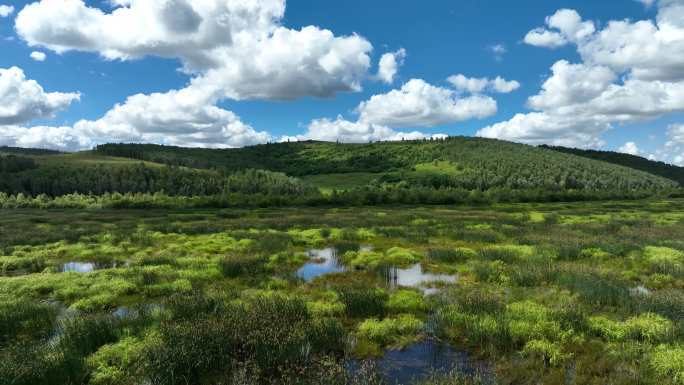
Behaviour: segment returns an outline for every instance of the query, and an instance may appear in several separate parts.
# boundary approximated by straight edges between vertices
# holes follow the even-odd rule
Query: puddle
[[[309,282],[316,278],[324,275],[344,272],[348,270],[342,263],[339,258],[340,254],[337,248],[328,248],[324,249],[307,251],[307,255],[311,258],[311,261],[307,263],[297,271],[296,275],[308,282]]]
[[[486,383],[492,383],[486,379],[492,379],[492,375],[484,363],[473,360],[467,352],[456,350],[447,345],[432,339],[428,339],[412,345],[402,350],[388,350],[383,357],[375,361],[387,384],[394,385],[409,385],[426,379],[432,374],[446,374],[457,372],[470,377],[477,375],[484,377]],[[359,362],[350,362],[351,371],[358,369]]]
[[[61,272],[66,273],[72,272],[79,273],[89,273],[98,270],[108,269],[117,267],[117,262],[109,263],[103,263],[81,262],[70,262],[61,265],[60,270]]]
[[[152,303],[154,304],[146,304],[135,307],[130,307],[122,306],[117,308],[112,314],[115,318],[120,319],[134,319],[139,317],[141,310],[147,314],[153,314],[162,312],[164,309],[164,305],[160,304]]]
[[[432,283],[455,283],[458,279],[456,275],[438,274],[424,272],[421,264],[417,264],[407,269],[402,269],[395,267],[390,267],[385,270],[386,282],[390,288],[407,287],[418,288],[422,290],[425,295],[429,295],[437,293],[439,289],[431,286]]]
[[[630,288],[630,293],[634,296],[648,296],[651,294],[651,290],[642,285],[640,285],[631,289]]]

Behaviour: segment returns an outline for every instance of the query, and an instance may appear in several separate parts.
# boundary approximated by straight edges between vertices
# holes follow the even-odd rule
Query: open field
[[[332,384],[364,384],[424,382],[446,384],[475,383],[682,384],[684,376],[684,200],[630,202],[498,205],[485,208],[415,207],[383,207],[344,209],[176,210],[3,210],[0,219],[0,384],[244,384],[255,383]]]

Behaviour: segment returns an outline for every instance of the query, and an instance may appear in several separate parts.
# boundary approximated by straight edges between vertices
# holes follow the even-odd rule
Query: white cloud
[[[56,112],[67,108],[72,102],[80,99],[80,93],[47,92],[34,80],[26,79],[23,70],[17,67],[6,69],[0,68],[0,125],[11,125],[24,123],[36,119],[52,118]]]
[[[406,51],[402,48],[397,51],[390,53],[385,53],[381,58],[379,62],[379,67],[377,77],[382,81],[388,84],[392,84],[398,71],[399,66],[403,65],[404,60],[406,56]]]
[[[89,148],[95,145],[110,142],[147,142],[181,146],[219,148],[238,147],[266,142],[272,139],[267,132],[259,132],[241,121],[239,117],[232,112],[216,106],[214,95],[192,86],[164,93],[140,94],[129,97],[125,103],[116,105],[101,118],[97,120],[80,120],[71,127],[12,127],[0,126],[0,144],[25,146],[32,145],[68,150],[80,150]]]
[[[575,43],[583,59],[582,63],[572,64],[562,59],[552,66],[552,74],[544,83],[539,93],[529,98],[527,104],[534,112],[517,115],[510,120],[498,123],[480,130],[477,135],[533,143],[559,143],[579,147],[594,147],[602,143],[601,134],[615,126],[658,117],[669,113],[684,111],[684,3],[679,0],[661,0],[656,24],[649,19],[637,22],[625,21],[610,21],[604,29],[596,31],[593,22],[583,21],[577,12],[570,10],[561,10],[546,20],[547,26],[555,30],[535,30],[531,32],[537,39],[542,33],[553,34],[566,43]],[[541,39],[535,45],[558,46],[561,42],[541,44]]]
[[[638,156],[642,154],[635,142],[626,142],[625,144],[618,149],[618,152],[624,153],[626,154]]]
[[[646,7],[650,7],[654,4],[656,0],[635,0],[641,3]]]
[[[14,11],[14,7],[12,6],[4,5],[0,5],[0,17],[4,18],[5,17],[9,17]]]
[[[474,118],[481,118],[495,114],[497,109],[496,101],[490,97],[478,95],[462,98],[453,90],[434,86],[420,79],[412,79],[401,87],[384,94],[374,95],[370,99],[359,104],[355,111],[359,116],[358,121],[351,121],[339,116],[334,120],[325,118],[313,120],[308,126],[306,134],[295,136],[285,136],[280,140],[315,140],[360,143],[372,141],[391,141],[446,137],[445,134],[430,135],[419,131],[403,132],[395,129],[407,127],[429,127],[462,121]]]
[[[533,109],[538,110],[561,108],[590,100],[599,96],[616,80],[616,75],[609,69],[605,67],[594,67],[581,64],[571,64],[564,59],[555,63],[551,68],[553,75],[543,83],[541,92],[537,95],[530,97],[528,103]]]
[[[130,96],[124,104],[117,105],[97,121],[78,121],[73,128],[83,136],[97,138],[97,142],[124,141],[148,142],[195,147],[211,147],[215,148],[234,147],[263,143],[271,139],[267,133],[255,131],[252,127],[242,122],[239,117],[232,112],[215,106],[214,96],[200,89],[190,86],[180,90],[173,90],[165,93],[141,94]]]
[[[292,137],[283,137],[280,141],[295,140],[306,140],[337,141],[345,143],[366,143],[372,141],[393,141],[422,139],[431,137],[438,138],[447,137],[443,134],[431,135],[417,131],[407,132],[399,132],[385,126],[362,122],[352,122],[344,119],[338,116],[337,120],[321,119],[313,120],[309,125],[305,134]]]
[[[150,55],[180,59],[186,72],[195,75],[195,83],[214,87],[218,96],[236,99],[293,99],[306,96],[329,97],[339,92],[360,90],[362,81],[369,70],[371,45],[367,40],[357,35],[337,37],[331,31],[312,26],[296,30],[286,28],[280,25],[285,13],[285,0],[204,0],[191,2],[187,0],[130,0],[113,2],[115,9],[108,13],[98,8],[88,6],[81,0],[42,0],[25,7],[17,16],[15,28],[18,34],[32,46],[41,46],[59,53],[74,50],[98,53],[108,59],[128,60]]]
[[[590,36],[595,32],[595,27],[593,22],[589,21],[582,21],[581,17],[575,10],[567,9],[560,9],[553,15],[546,18],[546,24],[547,28],[537,28],[532,30],[525,36],[524,41],[527,44],[541,47],[556,48],[567,44],[571,42],[578,43]]]
[[[30,57],[34,60],[40,62],[42,62],[46,60],[46,54],[42,52],[37,51],[33,51],[32,53],[31,51]]]
[[[684,124],[673,124],[668,127],[667,136],[667,141],[661,148],[657,149],[654,153],[649,155],[649,159],[662,161],[668,163],[684,167]]]
[[[46,148],[67,151],[86,149],[91,148],[95,143],[89,138],[76,135],[72,127],[64,126],[60,127],[40,126],[29,127],[17,126],[4,126],[0,125],[0,146],[12,146],[30,148]]]
[[[547,30],[543,28],[537,28],[528,32],[523,41],[527,44],[540,47],[555,48],[563,46],[569,42],[565,38],[561,33]]]
[[[494,56],[495,60],[499,61],[503,60],[503,56],[506,54],[507,50],[506,46],[503,44],[495,44],[487,47],[487,48]]]
[[[537,145],[542,144],[547,144],[574,147],[599,147],[605,144],[599,135],[611,128],[609,124],[591,119],[538,112],[517,114],[510,120],[488,126],[478,131],[477,136],[502,139]]]
[[[162,93],[132,95],[122,104],[115,106],[100,119],[79,121],[71,127],[38,127],[4,126],[2,139],[6,143],[54,143],[52,147],[75,150],[106,142],[150,142],[175,145],[211,147],[236,147],[269,141],[273,139],[268,133],[255,130],[232,112],[218,106],[223,99],[241,100],[246,99],[289,100],[308,96],[331,97],[340,92],[361,91],[361,83],[368,75],[372,45],[359,35],[335,36],[331,31],[312,26],[296,30],[281,26],[285,10],[285,0],[110,0],[111,10],[106,10],[87,5],[83,0],[41,0],[27,6],[17,15],[15,26],[18,35],[31,46],[42,47],[60,53],[71,51],[94,52],[109,60],[132,60],[151,55],[179,59],[183,70],[193,78],[187,87]]]
[[[458,91],[466,91],[472,93],[481,93],[485,91],[491,91],[501,93],[509,93],[515,91],[520,87],[520,83],[514,80],[512,81],[508,81],[500,77],[496,77],[495,79],[481,78],[469,78],[462,74],[459,74],[448,77],[447,81],[453,85]]]
[[[678,144],[684,144],[684,124],[674,124],[676,125],[671,125],[668,129],[668,136],[670,140],[671,141]]]
[[[392,127],[429,127],[477,118],[484,118],[495,114],[497,110],[497,102],[490,97],[477,95],[461,98],[452,90],[431,85],[420,79],[413,79],[403,85],[401,89],[391,91],[385,94],[374,95],[367,101],[361,103],[357,109],[361,122]]]

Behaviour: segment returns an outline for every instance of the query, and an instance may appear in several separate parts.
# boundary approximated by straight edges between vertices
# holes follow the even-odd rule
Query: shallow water
[[[114,268],[118,265],[115,263],[103,263],[81,262],[69,262],[61,265],[60,271],[66,273],[70,272],[81,273],[89,273],[98,270],[108,269],[110,268]]]
[[[417,264],[407,269],[403,269],[395,267],[388,268],[385,272],[387,284],[390,288],[407,287],[418,288],[422,290],[424,294],[428,295],[437,293],[439,290],[431,286],[432,283],[440,282],[443,283],[455,283],[459,277],[453,275],[429,273],[424,272],[421,264]]]
[[[296,275],[308,282],[309,282],[316,278],[324,275],[344,272],[348,270],[340,261],[338,248],[330,248],[307,251],[307,255],[311,258],[311,261],[307,263],[297,271]]]
[[[483,363],[473,360],[467,352],[456,350],[447,345],[432,339],[428,339],[412,345],[402,350],[388,350],[383,357],[376,361],[378,367],[387,383],[391,385],[407,385],[423,380],[434,374],[447,374],[453,372],[458,372],[470,376],[479,375],[486,378],[490,376],[487,368]],[[351,370],[358,366],[358,362],[351,362]]]

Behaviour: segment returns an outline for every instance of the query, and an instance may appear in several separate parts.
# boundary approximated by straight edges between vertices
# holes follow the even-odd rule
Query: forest
[[[455,137],[437,140],[351,144],[308,142],[267,144],[237,149],[214,150],[171,147],[154,145],[116,144],[101,145],[91,152],[68,154],[5,150],[9,155],[0,155],[0,192],[4,192],[3,206],[29,205],[39,196],[41,201],[69,196],[87,196],[106,205],[113,193],[128,196],[125,200],[151,201],[150,196],[165,196],[165,205],[174,200],[174,208],[188,203],[193,207],[212,207],[306,205],[444,204],[465,203],[575,201],[682,196],[682,190],[676,181],[644,170],[559,152],[555,150],[487,139]]]

